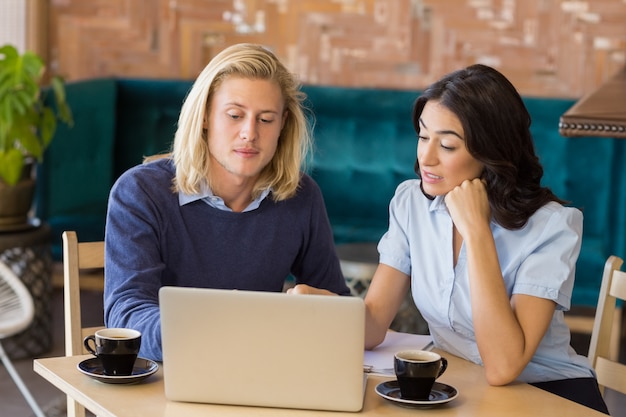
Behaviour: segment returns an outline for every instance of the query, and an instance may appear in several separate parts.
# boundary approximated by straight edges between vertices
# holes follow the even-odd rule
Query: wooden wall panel
[[[626,0],[331,0],[50,0],[48,6],[48,45],[51,70],[72,80],[106,76],[194,79],[210,58],[228,45],[239,42],[257,42],[272,48],[305,83],[407,89],[421,88],[449,71],[477,62],[493,65],[506,74],[523,94],[541,96],[578,97],[592,90],[625,65],[626,47]]]

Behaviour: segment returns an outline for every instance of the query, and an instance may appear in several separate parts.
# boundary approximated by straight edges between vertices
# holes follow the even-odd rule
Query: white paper
[[[421,350],[427,348],[432,341],[431,335],[420,335],[405,333],[388,331],[383,342],[373,350],[366,350],[364,353],[364,366],[373,368],[373,373],[393,374],[394,360],[395,353],[402,350],[415,349]]]

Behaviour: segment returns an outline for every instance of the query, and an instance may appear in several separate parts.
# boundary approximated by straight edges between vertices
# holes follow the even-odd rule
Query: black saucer
[[[152,360],[141,358],[137,358],[135,362],[132,374],[127,376],[115,376],[105,375],[101,362],[98,358],[94,357],[80,362],[77,366],[79,371],[103,383],[116,384],[130,384],[139,382],[153,374],[158,370],[158,364]]]
[[[458,391],[453,387],[449,385],[437,382],[435,382],[432,389],[428,400],[414,400],[404,399],[401,397],[400,390],[397,380],[393,380],[378,384],[375,389],[376,393],[382,397],[398,405],[411,408],[431,408],[451,401],[458,396]]]

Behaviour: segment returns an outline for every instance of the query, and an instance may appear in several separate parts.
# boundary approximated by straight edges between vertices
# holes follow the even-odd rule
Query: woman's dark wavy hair
[[[508,229],[518,229],[524,226],[532,214],[546,203],[553,201],[564,204],[550,189],[541,186],[543,169],[536,154],[530,130],[531,118],[519,94],[506,77],[493,68],[480,64],[476,64],[449,74],[427,88],[414,104],[412,119],[414,128],[419,136],[420,128],[419,120],[426,102],[431,100],[437,101],[457,116],[462,124],[466,146],[470,154],[484,165],[482,177],[485,181],[493,218],[499,224]],[[415,160],[415,171],[420,178],[419,161]]]

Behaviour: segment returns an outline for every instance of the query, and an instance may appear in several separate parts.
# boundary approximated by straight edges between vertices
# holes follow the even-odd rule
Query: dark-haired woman
[[[399,186],[390,204],[389,229],[379,242],[380,263],[366,297],[367,321],[366,348],[373,348],[381,342],[409,287],[417,306],[427,322],[436,347],[484,366],[488,383],[501,386],[515,381],[527,382],[608,414],[593,372],[586,358],[577,354],[570,346],[570,334],[562,313],[569,308],[582,235],[582,213],[575,208],[565,207],[560,199],[540,184],[543,170],[535,153],[530,130],[530,116],[514,86],[498,71],[485,65],[474,65],[452,73],[430,86],[416,101],[413,112],[413,121],[418,140],[415,170],[419,179],[406,181]]]

